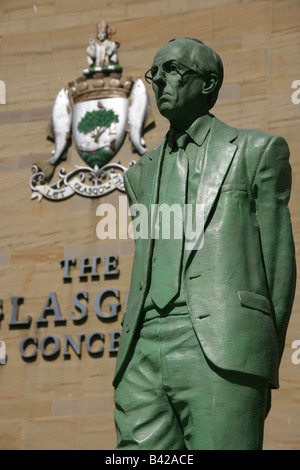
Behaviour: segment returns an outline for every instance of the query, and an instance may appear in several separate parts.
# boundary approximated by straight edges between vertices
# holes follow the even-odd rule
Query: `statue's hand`
[[[109,57],[113,55],[115,53],[116,49],[115,43],[111,42],[112,43],[107,44],[106,48],[106,52]]]
[[[95,39],[93,35],[90,37],[90,38],[89,42],[90,46],[94,46],[95,44]]]

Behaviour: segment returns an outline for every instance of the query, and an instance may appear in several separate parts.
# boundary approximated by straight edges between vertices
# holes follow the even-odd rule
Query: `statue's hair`
[[[219,55],[211,48],[201,41],[195,38],[190,37],[180,38],[176,37],[168,42],[177,41],[182,41],[186,43],[191,43],[189,49],[189,58],[191,61],[191,66],[198,71],[203,74],[207,78],[213,73],[217,75],[217,84],[214,90],[208,96],[208,106],[210,110],[215,104],[217,100],[218,94],[223,82],[224,73],[223,64],[221,59]]]

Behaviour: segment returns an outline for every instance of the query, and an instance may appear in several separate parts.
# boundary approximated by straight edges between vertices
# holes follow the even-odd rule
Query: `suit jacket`
[[[201,249],[191,251],[185,267],[184,278],[187,305],[194,329],[203,350],[209,360],[219,368],[252,374],[266,379],[272,387],[278,387],[278,370],[294,296],[296,274],[294,247],[288,204],[291,185],[291,169],[289,163],[289,150],[285,140],[262,131],[234,129],[214,117],[212,124],[197,195],[197,203],[204,205],[204,243]],[[153,242],[149,235],[148,239],[137,238],[127,307],[123,320],[123,328],[113,385],[118,385],[134,351],[134,346],[143,317],[143,306],[150,280]],[[146,154],[130,169],[124,174],[124,181],[130,204],[142,203],[148,208],[158,202],[159,177],[166,144],[166,137],[160,147]]]

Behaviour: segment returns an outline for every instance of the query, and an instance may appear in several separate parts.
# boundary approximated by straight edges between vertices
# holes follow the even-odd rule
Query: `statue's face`
[[[152,84],[158,108],[161,114],[165,117],[172,123],[179,122],[191,124],[195,118],[207,111],[206,106],[206,99],[202,92],[204,80],[202,76],[193,70],[193,65],[190,57],[189,46],[177,40],[168,43],[159,50],[155,57],[151,68],[152,72]]]
[[[97,38],[100,40],[98,41],[103,41],[105,40],[107,36],[107,32],[105,26],[104,28],[98,29]]]

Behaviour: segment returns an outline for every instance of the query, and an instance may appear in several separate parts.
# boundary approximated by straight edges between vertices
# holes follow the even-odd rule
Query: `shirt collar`
[[[212,120],[213,116],[208,113],[196,119],[192,124],[185,132],[198,146],[202,145],[210,129],[212,124]],[[174,140],[174,136],[178,135],[178,131],[177,131],[171,127],[168,133],[168,143],[172,149]]]
[[[206,114],[202,116],[201,116],[194,121],[190,127],[186,131],[186,132],[189,136],[198,146],[202,145],[211,127],[212,123],[212,117],[214,117],[210,114]]]

